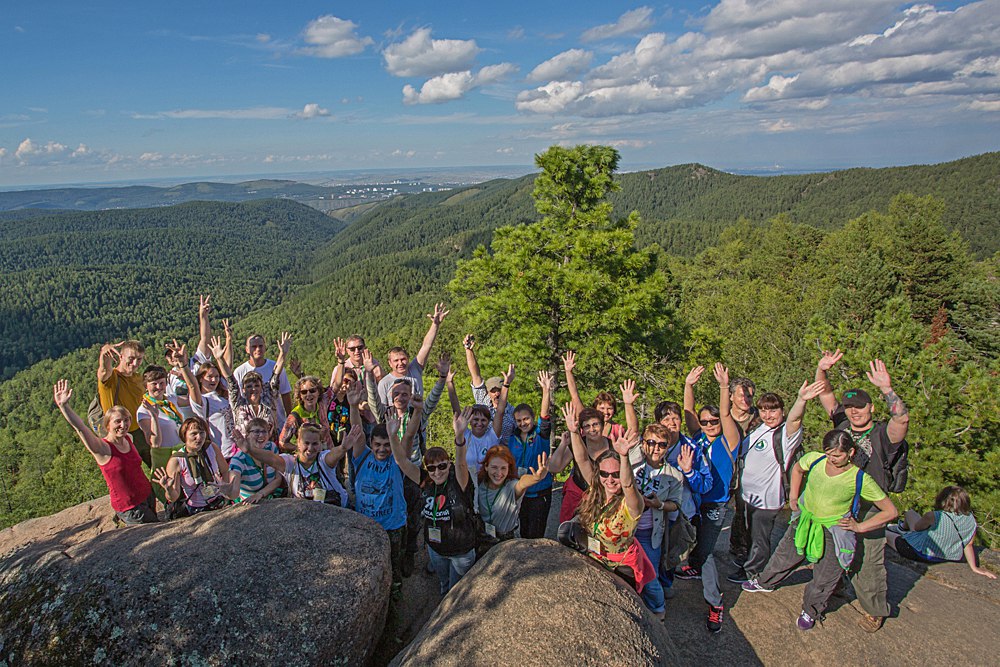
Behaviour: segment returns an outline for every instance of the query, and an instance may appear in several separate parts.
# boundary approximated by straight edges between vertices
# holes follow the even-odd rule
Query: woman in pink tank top
[[[103,424],[108,436],[102,439],[92,432],[69,406],[72,390],[66,380],[60,378],[53,388],[54,401],[61,413],[94,458],[100,468],[108,487],[112,507],[121,521],[127,525],[156,522],[155,498],[151,486],[142,469],[142,461],[128,434],[131,423],[130,413],[122,406],[113,406],[104,415]]]

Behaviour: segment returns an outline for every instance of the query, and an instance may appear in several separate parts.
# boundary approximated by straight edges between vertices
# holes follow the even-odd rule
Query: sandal
[[[861,618],[858,623],[859,627],[868,633],[875,633],[883,626],[885,619],[884,617],[879,617],[873,616],[863,613]]]

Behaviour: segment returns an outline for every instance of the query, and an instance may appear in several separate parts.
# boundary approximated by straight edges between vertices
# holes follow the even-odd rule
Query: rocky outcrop
[[[650,614],[637,596],[614,577],[589,563],[587,557],[549,540],[511,540],[494,547],[445,597],[425,626],[405,650],[394,659],[392,665],[433,665],[437,667],[463,666],[526,665],[673,665],[681,662],[663,623]]]
[[[203,665],[270,664],[297,665],[363,665],[370,655],[385,623],[390,581],[388,538],[376,523],[352,511],[300,500],[270,500],[256,506],[237,506],[170,523],[117,529],[73,545],[69,528],[54,532],[52,524],[36,524],[34,537],[22,525],[17,540],[5,535],[7,545],[19,540],[20,546],[0,558],[0,663],[12,664]]]

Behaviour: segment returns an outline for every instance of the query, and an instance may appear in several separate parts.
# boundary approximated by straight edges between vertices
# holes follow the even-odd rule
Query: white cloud
[[[621,15],[615,23],[600,25],[587,30],[581,36],[581,40],[585,42],[597,41],[613,37],[637,33],[648,29],[653,26],[652,16],[653,12],[652,8],[644,6],[628,11]]]
[[[259,33],[255,36],[255,40],[259,43],[265,44],[271,41],[271,35],[264,33]]]
[[[496,149],[496,154],[509,155],[514,153],[514,149],[511,147],[505,147]]]
[[[20,25],[16,25],[15,27],[14,25],[14,31],[20,33],[25,33],[25,29],[21,26]]]
[[[509,40],[516,41],[523,40],[525,37],[525,30],[520,26],[508,30],[507,37]]]
[[[163,160],[163,155],[158,152],[143,152],[139,157],[139,162],[149,163],[158,162]]]
[[[569,49],[539,64],[526,76],[529,81],[546,81],[563,80],[574,77],[585,71],[589,67],[593,57],[593,52],[580,49]]]
[[[316,103],[309,103],[304,106],[303,110],[294,116],[301,119],[309,119],[319,117],[327,117],[331,115],[328,109],[320,107],[320,105]]]
[[[374,43],[371,37],[361,37],[357,35],[356,30],[358,26],[352,21],[343,19],[330,15],[324,15],[312,21],[306,26],[303,36],[305,42],[311,46],[300,49],[301,53],[324,58],[338,58],[358,54]]]
[[[383,52],[386,69],[390,74],[401,77],[435,76],[440,74],[470,70],[480,49],[474,40],[432,39],[430,28],[419,28],[401,42],[390,44]]]
[[[400,157],[411,158],[416,155],[416,151],[412,150],[408,150],[396,149],[391,154],[391,156],[396,157]]]
[[[37,156],[48,156],[57,155],[65,152],[67,147],[63,144],[53,141],[48,141],[45,145],[36,144],[29,138],[25,138],[19,145],[15,152],[14,157],[20,161],[25,161]]]
[[[4,147],[0,147],[0,159],[1,159],[7,155],[7,149]]]
[[[796,129],[792,123],[784,119],[780,119],[775,121],[763,121],[762,126],[765,132],[772,133],[787,132]]]
[[[973,110],[980,111],[1000,112],[1000,100],[974,100],[969,103],[969,108]]]
[[[419,104],[438,104],[463,98],[465,94],[476,88],[498,82],[517,71],[517,67],[509,62],[484,67],[474,75],[471,71],[451,72],[434,77],[426,81],[419,90],[408,84],[403,87],[403,102],[408,105]]]
[[[294,116],[296,112],[291,109],[280,107],[256,107],[243,109],[186,109],[156,112],[149,114],[134,113],[132,119],[152,120],[173,119],[215,119],[238,120],[267,120],[284,119]]]
[[[91,154],[90,148],[81,142],[76,149],[71,153],[70,158],[82,158],[87,156]]]

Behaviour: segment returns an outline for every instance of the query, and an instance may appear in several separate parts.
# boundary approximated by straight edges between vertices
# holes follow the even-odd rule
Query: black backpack
[[[772,433],[772,448],[777,462],[781,470],[782,476],[782,483],[784,503],[788,502],[790,491],[790,477],[789,472],[797,463],[804,453],[802,446],[798,446],[793,453],[787,469],[784,464],[783,437],[785,422],[782,422]]]
[[[894,455],[883,461],[883,469],[886,481],[886,487],[882,490],[888,493],[899,493],[904,492],[908,481],[908,456],[909,446],[905,439],[899,445]],[[872,444],[873,452],[877,447],[880,453],[887,451],[886,443],[881,442],[883,438],[887,437],[884,430],[878,429],[877,442],[872,437]],[[844,421],[839,428],[853,436],[850,422]]]

